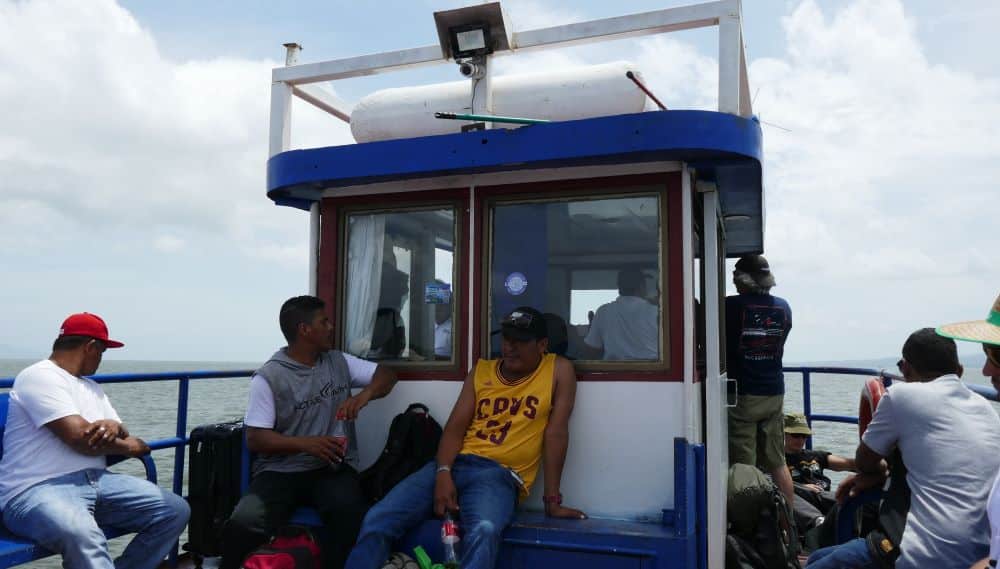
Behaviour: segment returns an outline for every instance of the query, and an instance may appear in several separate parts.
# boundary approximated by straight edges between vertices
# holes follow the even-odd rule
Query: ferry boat
[[[735,401],[734,383],[726,378],[723,318],[727,258],[763,252],[765,219],[761,125],[752,113],[739,0],[718,1],[533,30],[513,30],[498,2],[435,13],[440,44],[300,65],[298,45],[287,44],[287,65],[272,71],[267,195],[276,205],[301,209],[310,232],[308,290],[325,300],[336,327],[338,349],[393,366],[401,380],[391,395],[367,407],[357,424],[362,466],[372,463],[384,444],[390,419],[413,401],[424,402],[443,424],[474,361],[498,354],[493,331],[500,316],[518,305],[530,305],[548,314],[554,350],[572,359],[580,379],[561,489],[567,500],[591,517],[582,521],[545,519],[538,484],[505,534],[498,567],[722,568],[725,564],[727,445],[727,406]],[[494,76],[494,58],[574,45],[700,28],[718,28],[718,111],[665,109],[645,86],[639,70],[626,63],[516,77]],[[623,271],[641,277],[653,323],[646,353],[599,354],[585,340],[593,325],[594,298],[613,298]],[[460,83],[392,89],[373,94],[353,108],[316,84],[431,65],[452,66]],[[99,382],[179,381],[176,436],[150,443],[155,451],[174,449],[173,490],[183,492],[189,382],[251,376],[245,371],[97,376]],[[350,123],[358,144],[290,150],[291,111],[296,98]],[[49,553],[0,530],[0,568],[39,558]],[[811,419],[850,422],[857,418],[810,413],[810,373],[880,375],[878,370],[793,368],[805,378],[805,409]],[[435,550],[436,529],[431,521],[408,540]]]

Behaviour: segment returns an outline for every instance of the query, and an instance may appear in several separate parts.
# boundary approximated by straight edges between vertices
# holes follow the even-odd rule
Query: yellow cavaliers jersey
[[[475,367],[474,382],[476,401],[475,415],[466,433],[461,452],[488,458],[514,470],[525,481],[522,497],[527,494],[536,477],[543,445],[543,434],[546,427],[551,409],[556,355],[546,354],[534,373],[516,382],[511,382],[503,378],[499,371],[501,360],[480,360]]]

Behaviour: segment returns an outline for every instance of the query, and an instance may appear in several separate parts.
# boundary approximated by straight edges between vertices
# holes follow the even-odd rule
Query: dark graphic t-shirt
[[[782,367],[783,348],[792,324],[791,308],[784,299],[770,295],[742,294],[726,298],[726,330],[727,374],[729,378],[736,379],[739,394],[764,396],[784,394],[784,385]]]
[[[800,484],[815,484],[820,486],[825,490],[829,490],[831,486],[831,480],[823,474],[823,470],[828,467],[828,458],[831,453],[824,451],[805,449],[801,452],[793,454],[786,453],[786,463],[789,468],[793,482]]]

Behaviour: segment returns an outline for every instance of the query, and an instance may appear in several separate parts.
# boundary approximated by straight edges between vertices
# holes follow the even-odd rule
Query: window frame
[[[473,352],[476,357],[488,358],[489,334],[490,280],[493,237],[492,212],[495,204],[558,200],[564,198],[599,199],[647,195],[655,191],[659,197],[661,246],[659,284],[661,292],[660,343],[661,362],[625,361],[606,362],[588,361],[573,361],[579,381],[659,381],[682,382],[685,356],[683,348],[683,257],[681,183],[681,172],[665,172],[653,174],[627,175],[547,182],[486,186],[476,186],[475,191],[475,207],[477,214],[476,242],[472,246],[482,260],[475,274],[474,297]],[[660,186],[657,191],[648,186]]]
[[[372,195],[323,198],[321,202],[321,243],[317,273],[317,295],[326,302],[328,315],[334,324],[334,348],[343,351],[346,294],[343,281],[347,275],[348,216],[357,214],[423,211],[449,207],[455,210],[455,249],[453,253],[453,357],[451,362],[392,360],[371,360],[376,363],[392,367],[400,380],[464,380],[469,369],[468,328],[468,278],[469,264],[468,245],[470,230],[469,200],[470,192],[468,187],[448,190],[417,191]]]

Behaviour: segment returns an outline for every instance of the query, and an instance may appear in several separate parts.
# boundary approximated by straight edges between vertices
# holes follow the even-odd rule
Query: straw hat
[[[940,326],[935,330],[939,335],[959,340],[976,342],[996,345],[1000,345],[1000,297],[998,297],[992,307],[989,314],[985,320],[981,320],[962,322]]]

